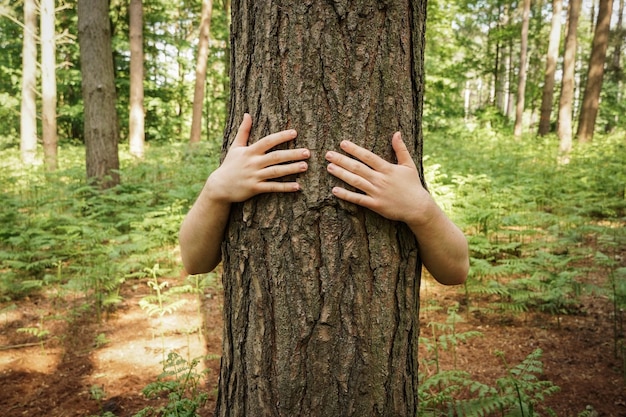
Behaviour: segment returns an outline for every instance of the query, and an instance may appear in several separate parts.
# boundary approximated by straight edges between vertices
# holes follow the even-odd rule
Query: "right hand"
[[[235,138],[223,162],[207,179],[207,186],[211,191],[212,198],[223,203],[233,203],[242,202],[258,194],[274,192],[294,192],[300,190],[300,185],[296,182],[288,182],[268,181],[273,179],[304,172],[308,169],[308,164],[304,161],[310,157],[310,151],[305,148],[269,151],[276,146],[296,138],[297,134],[296,130],[287,130],[271,134],[250,145],[248,143],[252,122],[250,115],[246,113]]]

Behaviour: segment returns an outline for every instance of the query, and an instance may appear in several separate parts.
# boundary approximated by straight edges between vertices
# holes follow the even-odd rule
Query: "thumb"
[[[407,148],[401,136],[401,132],[397,132],[393,135],[392,142],[392,146],[396,155],[397,161],[398,161],[398,165],[413,166],[415,165],[410,153]]]
[[[235,138],[231,146],[247,146],[248,141],[252,125],[252,121],[251,116],[247,113],[245,113],[242,121],[239,127]]]

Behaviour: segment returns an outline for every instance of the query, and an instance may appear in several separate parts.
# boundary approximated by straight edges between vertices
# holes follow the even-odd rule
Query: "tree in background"
[[[57,93],[56,70],[56,42],[55,19],[55,0],[40,0],[41,51],[41,80],[42,102],[42,136],[44,156],[44,161],[47,169],[53,171],[57,169],[58,165],[57,151],[58,147],[57,124]]]
[[[109,188],[119,183],[118,128],[118,121],[115,104],[116,100],[109,17],[109,0],[78,0],[78,31],[82,80],[82,91],[84,103],[84,119],[87,178],[103,188]]]
[[[523,117],[525,106],[525,97],[527,73],[528,37],[531,0],[524,0],[523,4],[520,55],[518,78],[518,89],[516,107],[516,113],[514,129],[514,133],[515,137],[522,137]]]
[[[129,100],[130,104],[129,125],[129,143],[130,153],[138,158],[143,158],[145,145],[145,125],[144,102],[144,88],[143,84],[144,76],[143,30],[143,7],[142,0],[130,0],[128,11],[129,19],[130,59],[130,93]]]
[[[406,224],[388,221],[370,211],[331,198],[330,191],[337,181],[327,174],[324,151],[338,148],[341,141],[348,138],[391,161],[395,158],[389,141],[394,130],[400,130],[421,171],[422,145],[421,127],[426,1],[348,2],[328,1],[304,2],[293,0],[278,3],[244,0],[233,3],[231,110],[225,133],[224,149],[232,142],[244,111],[252,114],[251,142],[267,134],[287,128],[299,129],[294,146],[312,149],[308,173],[300,178],[303,192],[286,195],[266,194],[233,206],[223,248],[224,322],[223,351],[216,416],[417,416],[417,359],[420,265],[416,239]]]
[[[22,89],[21,108],[20,112],[21,116],[21,140],[20,144],[22,161],[26,164],[32,164],[35,162],[37,145],[37,115],[36,102],[37,80],[37,9],[35,0],[24,0],[23,50],[22,55]]]
[[[559,152],[567,161],[567,155],[571,152],[572,146],[572,118],[574,94],[577,39],[578,23],[582,2],[582,0],[570,0],[568,14],[568,23],[563,62],[563,72],[561,92],[559,103],[559,109],[558,126],[557,130],[559,139]]]
[[[551,118],[553,103],[555,79],[561,34],[561,24],[562,0],[552,0],[552,13],[551,26],[548,50],[546,56],[546,65],[541,106],[538,134],[543,136],[549,133],[551,129]]]
[[[605,132],[611,132],[619,124],[620,120],[624,120],[623,116],[626,111],[626,104],[623,99],[624,94],[623,90],[624,72],[622,64],[622,49],[624,46],[624,39],[626,35],[623,24],[623,19],[625,4],[625,0],[619,0],[616,26],[612,37],[613,41],[613,51],[610,62],[607,68],[609,85],[603,102],[607,103],[607,108],[604,112],[606,116]],[[603,85],[607,84],[606,80]]]
[[[580,113],[577,133],[577,137],[580,142],[588,142],[592,140],[595,127],[603,81],[604,69],[609,41],[610,25],[613,0],[600,0],[595,31],[593,39],[592,47],[588,70],[587,81]]]
[[[213,5],[211,0],[203,0],[202,4],[201,21],[199,29],[199,37],[195,78],[194,95],[192,113],[192,123],[190,137],[190,143],[197,143],[200,141],[202,128],[202,114],[204,101],[206,81],[208,55],[210,31],[210,27]]]

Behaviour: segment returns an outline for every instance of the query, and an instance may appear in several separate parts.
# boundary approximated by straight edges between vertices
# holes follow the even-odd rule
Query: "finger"
[[[263,169],[259,171],[258,175],[261,180],[273,179],[283,177],[289,175],[305,172],[308,168],[308,164],[305,162],[299,162],[295,163],[282,165],[273,165]]]
[[[372,184],[368,180],[357,174],[338,165],[332,163],[327,166],[328,172],[339,179],[352,186],[366,193],[372,192]]]
[[[268,181],[258,183],[257,188],[257,194],[266,193],[280,193],[295,192],[301,190],[300,184],[296,182],[272,182]]]
[[[286,162],[298,161],[310,158],[310,150],[303,148],[299,149],[283,150],[277,150],[264,154],[260,161],[262,167],[268,167],[272,165],[282,164]]]
[[[410,153],[407,148],[406,145],[402,139],[400,132],[396,132],[392,138],[392,146],[396,155],[397,160],[399,165],[415,166],[415,164],[412,158]]]
[[[245,113],[242,121],[239,127],[235,138],[231,146],[245,146],[247,145],[252,125],[252,121],[251,116],[247,113]]]
[[[292,129],[274,133],[269,135],[261,139],[253,145],[261,152],[266,152],[278,145],[287,142],[296,138],[297,136],[297,130]]]
[[[380,171],[385,168],[388,163],[377,155],[372,152],[349,141],[345,140],[341,142],[340,147],[347,153],[353,156],[361,161],[376,171]]]
[[[332,192],[336,197],[346,201],[363,207],[370,208],[372,207],[373,199],[367,195],[350,191],[347,190],[341,187],[333,187]]]
[[[326,155],[326,159],[333,164],[342,169],[350,172],[370,181],[375,174],[375,171],[365,164],[356,159],[344,155],[330,150]],[[329,171],[335,175],[331,170],[335,168],[329,165]],[[342,175],[347,175],[344,173],[340,173],[340,169],[336,171]]]

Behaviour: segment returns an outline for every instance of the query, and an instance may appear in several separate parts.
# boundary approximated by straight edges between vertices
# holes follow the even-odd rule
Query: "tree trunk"
[[[103,188],[109,188],[119,183],[119,173],[118,140],[119,136],[118,121],[115,105],[116,100],[115,91],[109,16],[109,0],[78,0],[78,36],[79,40],[82,82],[82,91],[84,103],[84,119],[87,178]]]
[[[37,14],[35,0],[24,0],[24,22],[22,66],[21,116],[21,140],[20,145],[22,162],[29,165],[35,162],[37,143],[37,125],[36,102],[37,72]]]
[[[41,62],[42,84],[42,136],[44,156],[44,161],[47,169],[50,171],[56,170],[58,166],[57,147],[58,142],[56,110],[57,104],[56,63],[55,20],[55,0],[41,0],[41,15],[40,19],[41,29]]]
[[[514,55],[513,40],[512,37],[509,41],[507,59],[507,71],[506,92],[507,96],[506,103],[506,109],[505,113],[507,120],[513,120],[514,116],[514,110],[515,96],[514,91],[512,86],[514,78]]]
[[[518,138],[522,136],[523,118],[525,103],[525,93],[527,73],[527,61],[528,39],[529,23],[531,0],[524,0],[523,5],[523,14],[521,36],[519,74],[517,100],[516,107],[516,113],[514,129],[514,136]]]
[[[617,14],[618,18],[613,38],[614,40],[614,47],[610,65],[608,69],[610,72],[610,78],[615,86],[609,94],[611,103],[617,103],[617,108],[622,101],[623,90],[622,86],[624,77],[624,71],[621,65],[621,53],[626,33],[623,26],[623,19],[625,4],[625,0],[619,0],[618,12]],[[607,118],[607,122],[605,128],[605,132],[611,132],[618,125],[621,111],[617,110],[611,116]]]
[[[341,141],[348,138],[392,161],[391,133],[400,129],[421,170],[424,24],[426,15],[426,1],[299,1],[265,2],[242,0],[233,2],[231,91],[230,114],[223,147],[232,142],[244,111],[253,115],[252,142],[271,132],[293,127],[299,131],[295,146],[312,149],[308,172],[299,178],[303,191],[297,194],[263,195],[233,206],[223,248],[224,322],[223,351],[216,416],[324,416],[415,416],[417,412],[417,358],[420,264],[416,239],[405,224],[388,221],[371,212],[339,201],[332,196],[331,189],[338,181],[326,173],[325,151],[338,148]]]
[[[130,95],[129,100],[130,104],[129,127],[129,143],[130,153],[136,157],[143,158],[145,150],[145,122],[144,99],[144,88],[143,84],[144,72],[143,31],[143,9],[142,0],[130,0],[128,12],[129,17],[130,59]]]
[[[596,28],[593,40],[586,85],[578,124],[577,137],[580,142],[588,142],[592,140],[597,116],[603,80],[604,68],[609,40],[611,13],[613,0],[600,0],[598,11]]]
[[[212,0],[203,0],[202,4],[201,21],[200,25],[198,51],[195,75],[195,79],[194,96],[192,112],[192,121],[190,139],[191,144],[200,142],[202,126],[202,115],[205,91],[208,54],[210,31],[210,27],[212,11]]]
[[[543,136],[549,133],[551,129],[551,117],[553,105],[555,78],[559,49],[561,30],[561,22],[562,0],[553,0],[552,5],[552,15],[550,36],[546,60],[546,65],[539,123],[538,134]]]
[[[226,45],[224,53],[224,68],[223,87],[224,95],[228,94],[230,90],[230,77],[231,55],[231,47],[230,42],[226,42]],[[230,26],[231,8],[231,0],[224,0],[224,11],[228,19],[228,26]],[[225,105],[225,117],[228,118],[229,110],[228,105]]]
[[[566,156],[572,150],[572,108],[574,97],[575,72],[577,41],[577,34],[578,20],[580,15],[582,0],[570,0],[568,15],[568,24],[563,63],[563,74],[561,92],[559,103],[558,131],[559,141],[559,148],[560,154]]]

